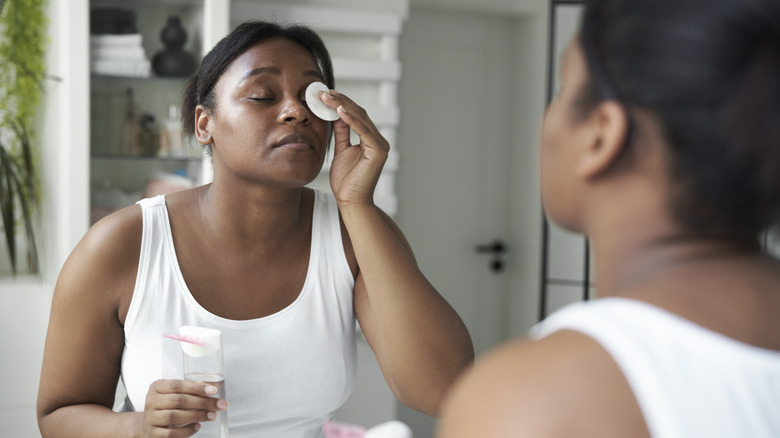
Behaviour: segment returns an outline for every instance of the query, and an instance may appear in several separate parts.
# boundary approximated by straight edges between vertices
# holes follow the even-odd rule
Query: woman
[[[508,343],[477,362],[474,369],[458,383],[445,405],[440,437],[780,437],[780,263],[763,253],[758,238],[780,215],[780,2],[776,0],[594,0],[587,2],[581,31],[565,52],[561,71],[562,89],[546,111],[541,148],[544,209],[553,221],[589,237],[594,256],[597,299],[557,311],[532,330],[530,339]]]
[[[429,415],[437,415],[444,391],[473,357],[472,345],[462,321],[419,271],[407,242],[393,221],[373,204],[373,191],[387,156],[388,145],[361,107],[336,90],[321,94],[320,99],[341,117],[332,125],[309,112],[303,96],[308,85],[318,80],[334,87],[330,56],[319,37],[308,29],[254,21],[239,26],[205,57],[199,71],[185,89],[183,127],[210,149],[214,170],[212,184],[144,201],[104,219],[91,228],[66,262],[56,287],[46,345],[38,403],[40,428],[44,437],[190,436],[227,406],[231,437],[317,437],[332,413],[349,395],[355,374],[355,320],[356,316],[392,390],[402,402]],[[182,325],[198,325],[222,330],[227,400],[215,398],[213,386],[182,380],[179,343],[162,338]],[[335,135],[335,155],[330,172],[332,196],[303,187],[321,171],[330,135]],[[128,394],[123,413],[111,412],[120,373]],[[361,139],[358,145],[350,144],[350,130]]]

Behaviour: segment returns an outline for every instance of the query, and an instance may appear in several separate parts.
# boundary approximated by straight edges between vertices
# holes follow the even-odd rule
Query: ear
[[[201,105],[197,105],[195,113],[195,136],[199,143],[207,145],[213,143],[213,139],[210,132],[210,121],[211,115],[209,110]]]
[[[587,179],[597,177],[609,168],[617,159],[626,144],[629,123],[627,114],[622,105],[612,99],[599,104],[592,115],[595,132],[586,148],[581,155],[576,169],[578,174]]]

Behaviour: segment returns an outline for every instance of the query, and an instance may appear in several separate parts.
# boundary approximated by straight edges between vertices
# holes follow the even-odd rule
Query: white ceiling
[[[469,12],[478,12],[494,14],[507,14],[520,15],[538,11],[542,8],[546,8],[549,0],[410,0],[410,7],[414,7],[451,10]]]

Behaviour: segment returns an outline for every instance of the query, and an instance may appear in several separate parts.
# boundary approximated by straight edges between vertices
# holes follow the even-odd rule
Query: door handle
[[[489,244],[477,245],[474,250],[478,253],[490,253],[498,255],[503,254],[507,249],[506,245],[502,240],[497,240]]]
[[[496,273],[501,272],[504,268],[504,263],[501,257],[507,250],[507,245],[501,240],[497,239],[491,243],[479,245],[475,246],[475,252],[480,253],[493,255],[490,265],[490,270]]]

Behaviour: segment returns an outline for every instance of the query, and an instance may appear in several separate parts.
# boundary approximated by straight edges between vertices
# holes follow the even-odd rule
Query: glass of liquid
[[[192,326],[182,326],[179,331],[180,335],[201,341],[203,345],[187,342],[181,342],[184,374],[184,380],[203,382],[213,385],[217,388],[217,392],[213,397],[225,399],[225,380],[223,368],[223,353],[221,332],[215,329]],[[228,438],[228,420],[226,411],[218,411],[215,420],[201,422],[201,429],[194,435],[203,438]]]

